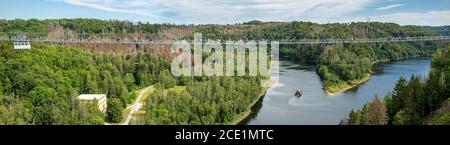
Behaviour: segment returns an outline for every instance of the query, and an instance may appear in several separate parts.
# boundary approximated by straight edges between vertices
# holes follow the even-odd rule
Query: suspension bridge
[[[362,38],[340,39],[307,39],[285,40],[287,39],[279,40],[255,40],[256,42],[259,41],[277,41],[281,44],[338,44],[361,43],[378,43],[401,42],[405,42],[428,41],[433,41],[450,40],[450,36],[419,36],[417,37],[400,37],[378,38]],[[164,44],[173,44],[180,41],[178,40],[163,40],[141,39],[135,39],[131,40],[126,38],[124,39],[108,39],[98,38],[100,39],[93,38],[83,39],[79,39],[67,38],[69,39],[61,38],[48,38],[42,37],[40,38],[28,38],[25,40],[19,40],[22,41],[32,42],[51,43],[63,43],[86,44],[110,44],[141,45]],[[0,41],[20,41],[13,38],[4,36],[0,37]],[[225,44],[228,42],[224,40],[218,40],[212,41],[202,40],[206,43],[220,43]],[[239,40],[245,42],[249,42],[249,40]],[[191,40],[186,40],[186,42],[194,42]],[[236,41],[234,39],[233,43]]]

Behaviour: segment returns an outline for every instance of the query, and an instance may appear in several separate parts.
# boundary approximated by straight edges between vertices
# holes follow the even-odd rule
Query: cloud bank
[[[63,0],[69,4],[83,6],[113,12],[121,12],[125,13],[136,14],[153,17],[164,17],[196,22],[227,22],[249,20],[256,19],[270,21],[287,21],[304,17],[332,17],[346,14],[361,10],[373,0],[370,0],[289,0],[250,0],[246,1],[238,0],[210,0],[206,1],[202,0],[132,0],[128,1],[118,0]]]
[[[388,10],[404,6],[406,4],[393,4],[371,9],[372,13],[366,15],[368,16],[354,15],[365,11],[370,10],[370,5],[374,3],[374,0],[245,0],[247,1],[238,0],[138,0],[61,0],[68,4],[92,8],[112,12],[126,13],[145,16],[151,18],[161,20],[160,22],[173,22],[192,23],[196,24],[203,23],[230,23],[243,22],[251,20],[274,21],[311,21],[320,23],[339,22],[366,21],[369,17],[372,21],[393,22],[405,25],[450,25],[450,11],[443,10],[439,11],[411,12],[377,13],[386,10]]]

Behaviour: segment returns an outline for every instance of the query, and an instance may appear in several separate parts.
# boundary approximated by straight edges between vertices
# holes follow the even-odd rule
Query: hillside
[[[202,33],[204,39],[241,40],[291,40],[314,39],[355,39],[378,38],[398,38],[424,36],[446,35],[450,30],[446,27],[403,26],[392,23],[367,22],[321,24],[306,22],[270,22],[252,21],[240,24],[230,25],[185,25],[163,24],[137,23],[113,20],[107,21],[92,19],[67,19],[41,20],[32,19],[28,20],[0,20],[0,35],[9,35],[13,32],[26,32],[38,37],[46,36],[58,38],[102,40],[118,40],[162,39],[167,40],[192,39],[195,32]],[[367,43],[355,44],[281,44],[280,49],[281,56],[286,59],[317,64],[317,72],[321,77],[324,83],[324,88],[330,93],[336,93],[367,80],[373,64],[379,61],[390,61],[422,56],[430,56],[436,48],[446,48],[446,43],[428,41],[426,42]],[[151,52],[171,56],[169,49],[171,45],[131,45],[73,44],[64,44],[73,47],[80,47],[86,50],[93,50],[105,52],[118,52],[125,53],[138,51],[145,52]]]
[[[111,53],[84,51],[78,48],[71,48],[46,44],[34,43],[32,50],[14,50],[11,42],[0,42],[0,124],[27,124],[50,125],[73,124],[91,124],[100,125],[107,121],[116,123],[122,121],[122,113],[126,105],[135,101],[136,94],[130,92],[152,85],[156,85],[156,91],[145,100],[145,117],[138,121],[147,124],[229,124],[237,117],[241,117],[242,113],[247,111],[248,107],[261,93],[260,77],[181,77],[175,78],[169,71],[170,63],[169,59],[155,54],[138,52],[134,53]],[[82,103],[75,98],[80,94],[107,94],[108,101],[106,114],[100,112],[95,103]]]
[[[124,106],[134,100],[134,94],[128,94],[134,89],[140,87],[147,86],[154,83],[160,74],[162,70],[167,70],[167,61],[154,55],[138,53],[136,54],[116,54],[94,53],[80,50],[79,48],[71,48],[42,44],[33,44],[33,49],[22,51],[14,50],[11,42],[6,43],[2,42],[0,45],[0,124],[103,124],[104,116],[94,104],[87,104],[86,107],[82,107],[86,103],[80,104],[76,97],[80,94],[90,94],[94,93],[107,94],[108,98],[108,106]],[[106,116],[105,120],[114,120]],[[107,110],[107,114],[112,113]]]
[[[441,108],[437,110],[424,121],[426,123],[424,124],[433,125],[439,125],[441,124],[450,125],[450,99],[449,99],[443,103]]]
[[[449,117],[450,75],[450,46],[445,51],[439,50],[433,56],[431,64],[432,67],[427,78],[420,76],[413,76],[408,80],[402,77],[397,82],[392,93],[388,95],[382,100],[375,96],[372,102],[366,103],[363,108],[350,112],[347,118],[341,121],[341,124],[356,125],[383,125],[387,124],[392,125],[409,125],[432,124],[449,124]]]

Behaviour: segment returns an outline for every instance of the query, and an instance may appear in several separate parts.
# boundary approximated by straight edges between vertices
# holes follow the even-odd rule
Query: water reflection
[[[397,79],[401,76],[408,78],[413,74],[419,74],[426,75],[430,67],[430,59],[416,59],[410,60],[379,64],[374,67],[374,74],[370,80],[359,86],[345,92],[332,97],[327,95],[322,88],[322,83],[319,77],[315,72],[315,66],[304,64],[296,64],[292,62],[282,61],[280,65],[280,82],[276,84],[268,90],[266,95],[254,106],[252,114],[240,124],[337,124],[347,113],[353,109],[362,107],[364,103],[372,98],[374,94],[378,94],[381,98],[393,88]],[[303,95],[299,97],[294,96],[294,92],[298,89],[303,90]]]

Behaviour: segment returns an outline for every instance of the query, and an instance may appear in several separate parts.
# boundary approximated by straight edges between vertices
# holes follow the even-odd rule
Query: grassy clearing
[[[185,89],[186,91],[186,86],[176,86],[167,90],[171,91],[175,91],[176,93],[180,93],[184,91]]]
[[[327,93],[329,96],[333,96],[342,92],[346,91],[359,85],[369,80],[371,75],[371,74],[367,73],[363,78],[355,80],[353,80],[349,83],[343,83],[331,86],[326,86],[325,89]]]

